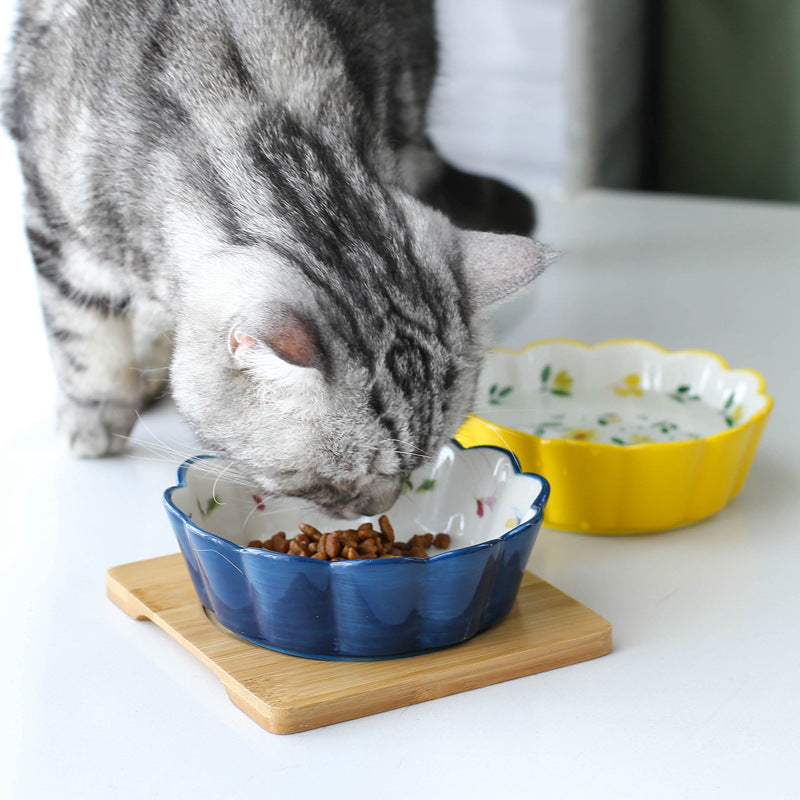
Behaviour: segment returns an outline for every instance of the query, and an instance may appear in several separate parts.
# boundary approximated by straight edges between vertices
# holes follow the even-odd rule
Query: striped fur
[[[26,186],[26,222],[52,356],[61,391],[59,422],[77,454],[94,456],[119,451],[140,409],[163,389],[168,366],[176,403],[208,447],[228,456],[265,490],[304,496],[340,514],[376,513],[393,503],[406,475],[455,431],[470,406],[480,362],[481,310],[532,280],[550,260],[547,248],[523,236],[533,224],[532,206],[524,196],[497,182],[459,172],[439,158],[426,136],[425,115],[436,66],[432,5],[426,0],[22,0],[3,105],[6,126],[16,140]],[[465,222],[495,234],[463,230]]]

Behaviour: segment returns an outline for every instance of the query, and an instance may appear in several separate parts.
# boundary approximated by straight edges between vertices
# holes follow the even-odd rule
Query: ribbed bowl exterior
[[[257,643],[287,653],[321,659],[376,659],[412,655],[464,642],[502,620],[512,609],[527,562],[541,527],[550,486],[544,481],[538,498],[534,501],[535,516],[497,539],[437,554],[427,559],[399,558],[332,562],[244,547],[205,531],[171,503],[171,489],[165,493],[165,507],[201,603],[230,631]]]
[[[511,449],[519,459],[522,470],[546,476],[554,491],[546,509],[544,523],[547,527],[593,534],[632,534],[662,531],[693,524],[718,512],[738,494],[745,481],[772,408],[772,399],[766,396],[764,404],[752,417],[719,433],[697,439],[627,446],[543,437],[491,422],[478,416],[469,417],[455,437],[464,448],[489,445]],[[554,343],[585,351],[588,357],[616,347],[623,354],[626,349],[652,351],[655,358],[667,353],[653,344],[636,340],[604,343],[593,347],[564,339],[534,343],[519,351],[497,351],[505,360],[496,360],[521,381],[536,383],[540,372],[532,366],[539,350],[544,351]],[[692,356],[717,362],[723,370],[728,366],[716,355],[692,350]],[[757,380],[760,395],[765,392],[762,376],[748,370]],[[493,378],[503,384],[502,371],[498,369]]]
[[[501,444],[512,447],[518,456],[523,470],[545,475],[555,489],[545,512],[545,524],[550,528],[597,534],[633,534],[667,530],[695,523],[718,512],[733,499],[743,486],[767,420],[766,413],[749,422],[714,438],[664,444],[644,445],[627,448],[538,438],[532,435],[491,424],[473,416],[458,432],[457,440],[465,447]]]

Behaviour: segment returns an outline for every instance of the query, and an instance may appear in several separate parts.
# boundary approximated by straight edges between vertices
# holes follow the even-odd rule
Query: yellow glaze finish
[[[544,438],[498,425],[474,415],[470,416],[455,437],[465,447],[489,444],[511,449],[518,457],[523,470],[543,475],[551,484],[552,490],[543,524],[552,528],[597,534],[628,534],[660,531],[695,523],[721,510],[742,489],[772,407],[772,399],[765,395],[763,378],[755,373],[766,400],[765,405],[751,417],[721,432],[699,439],[620,446],[614,444]],[[699,351],[683,351],[712,356],[727,370],[727,364],[716,355]],[[509,353],[518,353],[555,340],[533,343],[521,351],[501,351]],[[657,346],[640,340],[624,340],[638,345]],[[584,347],[589,345],[569,340],[557,340]],[[616,340],[595,345],[599,347],[623,342]]]

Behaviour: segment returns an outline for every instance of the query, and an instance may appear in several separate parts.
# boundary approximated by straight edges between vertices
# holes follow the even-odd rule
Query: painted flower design
[[[199,498],[197,501],[198,510],[203,518],[207,517],[220,506],[223,502],[221,498],[217,496],[211,496],[208,500],[205,509],[200,503]]]
[[[566,370],[560,370],[553,379],[553,392],[558,391],[564,394],[569,394],[571,391],[573,379]]]
[[[743,412],[743,408],[741,404],[734,406],[734,394],[732,391],[728,396],[722,410],[723,416],[728,427],[732,427],[741,420]]]
[[[613,412],[604,414],[597,418],[597,424],[603,426],[619,423],[622,421],[622,417],[618,414]]]
[[[487,509],[492,510],[496,501],[496,496],[488,496],[484,498],[476,498],[476,512],[478,517],[482,518],[485,514]]]
[[[508,518],[505,522],[505,527],[509,529],[513,528],[520,524],[522,519],[522,512],[516,506],[512,506],[512,512],[514,516]]]
[[[553,377],[553,369],[549,363],[543,369],[540,375],[541,391],[546,392],[558,396],[571,396],[574,379],[566,369],[559,370]]]
[[[553,420],[549,421],[545,421],[536,426],[532,434],[538,437],[545,438],[550,434],[557,433],[558,429],[564,427],[563,422],[559,420]]]
[[[405,479],[402,489],[402,494],[407,494],[413,492],[419,493],[431,491],[436,488],[437,480],[433,478],[427,478],[423,480],[415,487],[410,479]]]
[[[596,434],[596,430],[592,428],[573,428],[564,435],[564,438],[573,441],[589,441],[593,440]]]
[[[656,422],[651,423],[651,427],[655,428],[665,435],[672,433],[678,429],[677,424],[671,421],[667,420],[654,421]]]
[[[644,392],[641,383],[641,376],[635,373],[632,373],[625,376],[618,382],[612,386],[613,392],[619,396],[641,396]]]
[[[494,405],[501,405],[503,398],[513,391],[513,386],[509,385],[501,386],[496,383],[489,388],[489,404]]]
[[[696,393],[693,394],[690,385],[681,385],[676,388],[674,392],[670,393],[669,397],[679,402],[684,403],[687,401],[698,401],[702,398]]]
[[[740,421],[743,413],[743,409],[742,405],[737,405],[730,410],[725,417],[725,421],[730,428]]]

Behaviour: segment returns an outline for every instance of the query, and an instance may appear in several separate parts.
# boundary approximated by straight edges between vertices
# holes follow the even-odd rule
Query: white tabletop
[[[800,644],[800,323],[800,207],[598,192],[541,199],[541,235],[566,253],[526,296],[510,304],[496,319],[495,343],[516,347],[535,339],[560,336],[594,342],[617,337],[645,338],[669,348],[705,348],[764,374],[776,406],[740,497],[715,517],[692,527],[656,535],[602,537],[543,530],[534,550],[530,569],[613,622],[615,650],[604,658],[288,737],[266,733],[233,705],[216,677],[152,623],[132,621],[104,597],[104,577],[107,567],[177,551],[161,505],[161,490],[172,482],[177,464],[193,450],[191,435],[168,402],[145,415],[125,457],[95,461],[73,460],[53,435],[52,384],[14,192],[8,191],[0,215],[5,264],[0,312],[4,369],[2,451],[3,519],[0,598],[7,622],[1,669],[0,796],[12,798],[287,797],[606,798],[786,798],[799,796]]]

